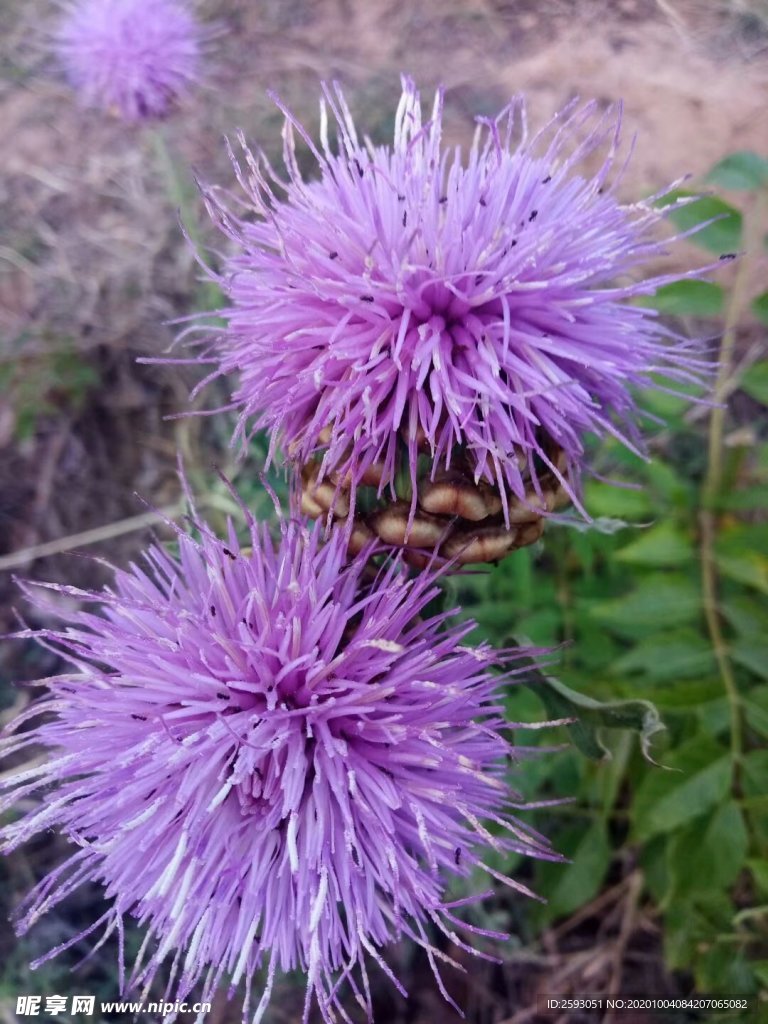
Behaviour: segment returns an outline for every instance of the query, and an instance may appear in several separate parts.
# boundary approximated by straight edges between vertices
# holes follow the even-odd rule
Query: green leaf
[[[585,485],[584,494],[585,506],[591,515],[626,520],[647,520],[653,517],[654,507],[646,491],[614,486],[595,481],[590,481]]]
[[[762,592],[768,594],[768,559],[757,552],[745,552],[739,556],[716,555],[716,563],[721,573],[728,577]]]
[[[734,207],[718,197],[703,196],[670,212],[669,217],[677,227],[685,231],[710,221],[707,225],[691,236],[691,240],[704,248],[721,255],[731,254],[739,250],[741,246],[743,221],[741,213]],[[676,197],[691,196],[691,192],[676,192]]]
[[[768,555],[768,523],[755,523],[753,524],[736,524],[722,531],[718,537],[715,545],[716,561],[721,572],[729,577],[768,594]]]
[[[657,904],[661,904],[666,896],[669,885],[669,876],[667,852],[667,837],[662,835],[640,845],[638,849],[638,862],[643,871],[648,891]]]
[[[690,969],[702,947],[709,947],[715,937],[728,929],[734,913],[733,903],[722,890],[713,890],[708,893],[698,893],[695,897],[671,901],[665,913],[664,948],[667,966],[672,969]]]
[[[762,894],[768,895],[768,859],[751,858],[746,861],[746,865],[752,874],[756,886]]]
[[[618,551],[615,560],[635,565],[661,567],[681,565],[691,560],[694,554],[692,543],[687,535],[671,521],[666,520],[643,533],[640,537]]]
[[[699,632],[689,628],[674,631],[652,634],[641,639],[631,650],[614,661],[610,667],[611,671],[620,676],[633,673],[640,673],[652,681],[676,683],[682,679],[707,677],[715,671],[716,665],[710,642]],[[661,699],[661,694],[654,692],[654,699]],[[672,685],[671,692],[678,687]]]
[[[740,384],[740,388],[751,397],[762,404],[768,406],[768,361],[763,361],[754,364],[745,371],[741,378]]]
[[[751,151],[738,151],[727,156],[712,168],[705,180],[726,189],[733,190],[752,190],[768,184],[768,161],[758,154]]]
[[[752,595],[743,592],[719,601],[720,610],[732,628],[741,636],[753,638],[758,637],[764,637],[766,622],[764,609],[758,606]]]
[[[585,830],[569,830],[561,839],[559,847],[568,854],[572,862],[564,868],[562,864],[544,864],[538,873],[540,888],[547,893],[547,904],[543,915],[547,921],[568,915],[590,901],[598,893],[610,865],[612,852],[604,822],[597,820]]]
[[[602,729],[626,729],[638,733],[643,754],[647,760],[652,761],[650,751],[652,738],[665,728],[655,707],[650,702],[643,700],[620,700],[601,702],[571,689],[559,680],[547,675],[534,667],[523,679],[524,684],[534,690],[543,702],[549,715],[556,719],[566,718],[575,720],[568,727],[575,745],[584,755],[597,760],[610,759],[610,753],[599,736]]]
[[[762,796],[768,794],[768,749],[749,751],[742,759],[741,763],[743,792],[745,796]]]
[[[716,507],[722,511],[763,511],[766,506],[766,487],[765,482],[747,487],[743,487],[738,490],[730,490],[717,496]]]
[[[634,831],[637,839],[644,840],[658,834],[672,831],[704,814],[725,800],[730,787],[732,766],[730,756],[726,750],[708,736],[700,735],[668,754],[667,760],[676,771],[658,771],[647,773],[635,795],[633,810]]]
[[[724,305],[724,292],[722,287],[711,282],[692,279],[675,282],[661,287],[653,295],[643,298],[639,304],[657,309],[661,313],[676,316],[694,316],[703,318],[717,316],[721,313]]]
[[[698,586],[683,576],[670,574],[655,573],[646,575],[635,589],[618,598],[596,603],[590,608],[590,615],[604,624],[630,636],[642,635],[655,628],[670,628],[695,622],[701,614],[702,601]]]
[[[707,892],[713,888],[726,889],[735,882],[741,869],[750,844],[750,840],[743,816],[734,801],[728,800],[711,814],[693,821],[685,828],[678,829],[671,837],[668,850],[670,887],[670,896],[676,899],[697,892]]]
[[[768,325],[768,291],[761,294],[754,299],[751,307],[754,314],[763,324]]]
[[[734,882],[743,866],[748,849],[749,839],[742,813],[736,803],[729,799],[710,814],[696,820],[685,828],[676,831],[671,837],[668,848],[670,889],[669,896],[676,899],[701,891],[707,892],[714,888],[726,889]]]
[[[685,711],[687,715],[691,710],[701,710],[702,707],[723,699],[723,687],[720,678],[696,679],[678,681],[672,686],[654,689],[654,700],[665,713],[672,713],[679,711]]]
[[[733,660],[749,670],[758,677],[768,681],[768,641],[751,641],[740,639],[730,645],[730,653]]]
[[[743,702],[746,718],[751,728],[764,737],[768,737],[768,690],[763,686],[752,690]]]
[[[695,969],[696,982],[700,991],[709,992],[727,992],[735,995],[754,994],[757,988],[754,972],[745,952],[732,944],[717,941],[718,935],[711,934],[708,942],[703,942],[697,951],[700,955],[696,958]],[[721,1018],[722,1024],[734,1024],[738,1021],[757,1024],[758,1018],[746,1016],[742,1013],[738,1016]]]
[[[654,459],[642,468],[647,477],[654,493],[679,505],[685,505],[692,508],[698,501],[698,493],[694,491],[689,482],[681,476],[681,467],[671,465],[658,459]]]

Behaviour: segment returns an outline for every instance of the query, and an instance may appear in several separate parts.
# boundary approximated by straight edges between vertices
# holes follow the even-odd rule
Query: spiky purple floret
[[[69,79],[87,105],[115,111],[128,121],[162,118],[199,78],[202,49],[208,33],[201,27],[185,0],[74,0],[67,6],[56,36],[55,45]]]
[[[405,79],[391,146],[375,146],[359,137],[339,88],[325,90],[319,147],[287,110],[283,151],[289,179],[283,184],[265,161],[245,148],[246,168],[236,170],[256,219],[242,218],[227,210],[215,191],[206,191],[209,210],[236,247],[220,280],[230,305],[223,312],[227,323],[202,358],[239,377],[232,401],[241,410],[240,431],[266,426],[300,464],[327,445],[320,433],[331,428],[320,477],[337,469],[358,481],[373,462],[386,462],[383,487],[394,482],[400,431],[407,437],[411,478],[416,476],[417,438],[422,431],[432,452],[434,470],[449,463],[454,446],[464,446],[475,464],[477,476],[523,497],[526,489],[516,454],[526,455],[535,475],[551,465],[552,442],[566,450],[569,490],[576,490],[585,433],[617,434],[630,445],[640,441],[632,386],[648,384],[657,371],[673,382],[698,381],[705,367],[692,342],[671,333],[652,311],[627,302],[685,274],[635,281],[638,272],[664,252],[656,230],[666,214],[650,201],[622,206],[609,177],[618,149],[619,110],[571,104],[533,138],[528,137],[523,101],[515,101],[494,120],[481,118],[469,155],[441,146],[443,94],[438,92],[431,117],[424,121],[416,87]],[[318,164],[319,180],[304,181],[297,162],[294,133],[298,131]],[[595,151],[606,153],[596,174],[578,170]],[[338,125],[338,151],[329,142],[327,107]]]
[[[545,841],[508,813],[516,800],[505,780],[507,760],[517,752],[506,740],[500,686],[514,674],[513,656],[463,644],[472,624],[451,624],[448,614],[430,615],[426,607],[437,592],[434,572],[410,580],[395,561],[373,582],[365,576],[367,555],[345,564],[345,537],[336,533],[322,546],[319,531],[291,521],[275,547],[265,529],[251,524],[251,550],[240,548],[233,532],[225,544],[202,526],[199,542],[182,533],[177,558],[157,546],[147,552],[147,573],[137,566],[117,573],[114,588],[97,594],[56,587],[102,607],[78,613],[70,629],[38,633],[67,655],[75,670],[46,681],[51,692],[19,716],[2,745],[5,755],[44,746],[51,759],[0,781],[0,811],[55,784],[55,793],[0,833],[6,852],[44,829],[60,829],[79,849],[37,887],[20,910],[22,931],[85,881],[100,882],[113,902],[96,924],[121,934],[125,915],[135,916],[158,946],[145,962],[134,966],[129,984],[146,984],[166,957],[174,959],[175,998],[182,999],[199,983],[207,1000],[224,977],[234,986],[265,966],[268,980],[255,1020],[268,1002],[276,970],[301,969],[307,976],[307,1010],[313,993],[330,1020],[340,980],[348,980],[371,1014],[365,954],[382,964],[381,946],[405,935],[436,956],[427,934],[433,924],[458,942],[446,887],[452,876],[468,877],[482,862],[486,847],[556,859]],[[522,891],[526,889],[488,865],[487,872]],[[508,664],[503,678],[491,671],[498,659]]]

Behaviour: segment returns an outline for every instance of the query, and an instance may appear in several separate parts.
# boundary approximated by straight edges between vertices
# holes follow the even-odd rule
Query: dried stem
[[[50,541],[34,545],[0,557],[0,572],[25,566],[41,558],[63,553],[78,548],[87,546],[140,530],[153,525],[163,518],[173,519],[182,514],[185,506],[175,505],[155,511],[150,511],[134,516]]]

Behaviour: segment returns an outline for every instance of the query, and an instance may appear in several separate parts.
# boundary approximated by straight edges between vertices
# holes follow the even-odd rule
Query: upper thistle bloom
[[[164,117],[198,79],[203,45],[208,33],[203,29],[186,3],[179,0],[74,0],[67,6],[56,36],[56,48],[71,82],[86,104],[116,111],[125,119],[131,121]]]
[[[101,882],[112,905],[72,943],[99,927],[122,936],[123,919],[130,915],[146,928],[154,953],[134,967],[128,985],[149,984],[166,957],[174,960],[175,998],[182,1001],[199,984],[206,1001],[224,978],[232,988],[265,967],[267,978],[254,1021],[267,1006],[276,970],[300,969],[307,978],[306,1021],[313,993],[326,1019],[331,1019],[340,982],[347,978],[371,1015],[366,953],[392,977],[380,949],[402,935],[420,944],[435,964],[434,927],[456,941],[460,923],[445,889],[454,876],[468,877],[478,866],[518,889],[527,890],[483,861],[489,847],[556,859],[544,840],[509,815],[514,799],[504,775],[517,750],[508,743],[499,686],[516,672],[511,657],[462,643],[470,627],[426,610],[437,589],[433,571],[409,580],[395,560],[374,579],[365,571],[370,550],[347,562],[345,536],[338,530],[321,546],[321,531],[291,521],[275,546],[264,529],[251,522],[250,548],[240,548],[233,533],[224,543],[199,523],[199,540],[180,534],[178,556],[152,546],[146,567],[117,572],[114,587],[95,594],[60,588],[100,607],[78,613],[70,629],[42,633],[72,662],[73,670],[48,681],[49,694],[20,715],[2,743],[5,755],[45,747],[50,760],[2,776],[0,811],[43,791],[46,799],[0,831],[6,851],[47,829],[60,829],[77,848],[70,858],[37,886],[20,910],[22,931],[84,882]],[[503,676],[491,672],[497,660],[508,663]]]
[[[619,110],[570,104],[534,137],[528,135],[523,101],[512,102],[495,120],[481,118],[469,153],[442,145],[443,92],[438,92],[431,115],[424,117],[416,86],[406,79],[395,119],[393,145],[376,146],[359,134],[338,87],[325,90],[318,145],[287,110],[284,137],[285,182],[246,147],[246,168],[237,172],[255,218],[229,212],[214,190],[206,192],[210,211],[235,244],[219,280],[228,299],[225,328],[213,338],[206,358],[237,378],[233,399],[241,414],[240,431],[264,426],[300,465],[319,459],[319,480],[334,473],[350,478],[353,491],[374,465],[382,489],[391,486],[402,465],[415,485],[419,453],[429,453],[433,476],[459,455],[478,481],[498,487],[505,507],[510,496],[525,500],[546,473],[576,498],[586,433],[611,434],[634,446],[640,441],[632,386],[648,384],[660,373],[673,382],[697,381],[705,367],[690,341],[675,335],[651,311],[628,302],[684,275],[637,277],[665,251],[656,231],[666,212],[649,201],[626,205],[618,199],[611,173],[619,145]],[[316,173],[305,181],[295,152],[297,132],[316,162]],[[328,108],[336,124],[337,142],[330,139]]]

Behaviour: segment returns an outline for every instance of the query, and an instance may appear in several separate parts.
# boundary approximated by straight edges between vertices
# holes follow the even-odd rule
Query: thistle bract
[[[70,82],[86,104],[115,112],[129,122],[164,117],[198,79],[203,45],[208,34],[199,24],[189,7],[180,0],[76,0],[67,6],[56,36],[55,45]]]
[[[371,1017],[366,954],[385,967],[381,947],[403,935],[424,946],[434,966],[434,928],[459,941],[447,883],[482,866],[487,847],[554,858],[545,841],[513,818],[505,772],[516,751],[506,740],[499,689],[518,669],[492,674],[492,651],[463,645],[469,628],[426,609],[436,592],[434,572],[409,580],[396,560],[372,576],[368,550],[346,562],[346,539],[338,530],[321,546],[321,530],[285,523],[277,545],[253,522],[249,548],[241,549],[233,533],[224,543],[201,525],[199,541],[182,533],[177,557],[156,546],[147,551],[147,567],[117,571],[114,587],[99,593],[67,592],[99,607],[79,612],[71,628],[41,634],[69,657],[74,669],[47,682],[51,692],[22,714],[2,743],[6,755],[42,746],[50,751],[49,761],[3,777],[0,810],[55,785],[54,793],[0,832],[6,851],[47,829],[61,830],[77,848],[68,861],[37,886],[20,911],[22,931],[85,881],[101,882],[112,904],[76,941],[99,926],[121,934],[126,915],[146,927],[148,952],[133,968],[128,986],[148,984],[166,958],[171,959],[177,1001],[199,985],[206,1000],[225,978],[232,988],[264,967],[267,980],[254,1020],[266,1009],[276,971],[302,970],[307,980],[307,1016],[313,994],[327,1020],[338,1003],[338,983],[347,978]],[[488,865],[489,874],[524,890]]]
[[[246,148],[246,167],[237,171],[255,219],[229,212],[214,191],[206,192],[210,210],[235,245],[220,282],[227,297],[226,324],[203,357],[237,378],[233,400],[241,412],[240,432],[265,426],[298,464],[318,459],[320,480],[336,472],[351,479],[352,495],[372,466],[382,465],[380,489],[393,488],[404,467],[416,495],[419,458],[427,455],[432,477],[459,455],[475,477],[497,487],[507,516],[511,496],[526,502],[545,473],[576,498],[586,433],[614,434],[632,446],[640,441],[632,389],[660,373],[673,382],[697,380],[704,366],[691,343],[662,326],[653,311],[627,302],[678,276],[637,278],[664,250],[656,229],[666,213],[651,202],[622,205],[610,175],[618,150],[619,110],[571,104],[537,135],[528,136],[523,100],[515,101],[494,120],[480,118],[474,142],[467,155],[442,145],[443,93],[438,92],[431,115],[425,118],[414,83],[406,80],[396,115],[392,145],[377,146],[359,135],[339,89],[325,89],[318,145],[287,110],[284,138],[286,182]],[[310,181],[298,169],[297,132],[318,167]],[[329,111],[336,126],[337,142],[331,140]],[[598,171],[585,170],[598,156]]]

